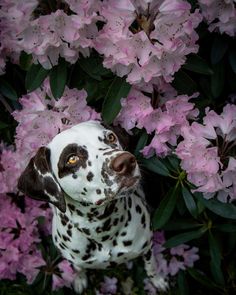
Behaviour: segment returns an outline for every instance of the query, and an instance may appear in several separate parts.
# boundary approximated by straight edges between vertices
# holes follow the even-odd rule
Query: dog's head
[[[23,192],[30,197],[50,202],[64,212],[66,211],[65,194],[76,201],[100,205],[117,197],[127,190],[133,190],[138,184],[140,177],[140,172],[135,157],[131,154],[123,150],[116,134],[112,131],[106,128],[100,123],[96,121],[87,121],[79,124],[58,134],[46,147],[41,147],[36,154],[31,160],[19,179],[18,186],[19,190]]]

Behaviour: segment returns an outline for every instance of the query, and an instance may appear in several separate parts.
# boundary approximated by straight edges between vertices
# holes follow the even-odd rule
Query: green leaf
[[[167,223],[171,216],[174,210],[177,200],[179,192],[179,185],[177,185],[173,188],[171,188],[167,194],[162,200],[159,206],[155,212],[154,211],[153,222],[153,226],[154,230],[160,229],[161,228]]]
[[[135,149],[134,151],[134,155],[136,156],[140,155],[140,150],[141,150],[145,147],[146,143],[147,145],[148,135],[144,129],[141,134]]]
[[[88,58],[82,58],[79,60],[79,64],[83,71],[85,72],[91,77],[101,82],[102,78],[101,76],[107,75],[111,73],[110,70],[107,69],[103,67],[102,62],[102,58],[101,58],[97,56],[92,56]]]
[[[177,90],[179,94],[186,94],[190,95],[197,91],[197,85],[187,73],[182,70],[179,70],[175,75],[174,81],[172,83],[173,87]]]
[[[167,159],[175,171],[179,168],[180,161],[178,157],[177,159],[177,156],[173,155],[169,156],[168,155]]]
[[[210,67],[206,61],[199,56],[195,54],[196,55],[190,55],[187,59],[186,63],[182,67],[190,71],[206,75],[212,75],[213,73],[212,69]]]
[[[0,92],[6,97],[14,101],[16,101],[18,97],[17,98],[17,94],[16,92],[13,88],[7,81],[2,78],[0,78]]]
[[[232,204],[224,203],[221,202],[217,200],[213,199],[208,200],[204,198],[199,194],[195,194],[197,193],[193,194],[196,196],[203,205],[211,211],[220,216],[229,219],[236,219],[236,206]]]
[[[165,242],[164,247],[169,248],[177,246],[186,242],[191,241],[191,240],[200,238],[207,230],[207,228],[203,227],[201,227],[201,228],[194,231],[191,231],[183,233],[176,235]]]
[[[214,73],[211,77],[211,91],[214,97],[216,98],[220,96],[223,90],[225,82],[225,66],[224,61],[222,61],[217,64],[213,66]]]
[[[120,100],[128,95],[129,91],[130,91],[131,85],[126,82],[125,78],[115,77],[109,88],[105,97],[104,102],[102,108],[102,115],[103,119],[107,124],[111,124],[112,122],[118,114],[121,108],[121,105]]]
[[[189,293],[189,288],[188,283],[186,279],[186,276],[184,271],[180,270],[178,273],[177,280],[179,292],[180,295],[188,295]]]
[[[198,209],[195,201],[192,194],[191,194],[187,188],[183,186],[182,189],[182,195],[184,199],[185,204],[187,208],[191,215],[195,218],[197,218],[198,214]]]
[[[9,125],[5,123],[0,121],[0,130],[3,129],[7,128],[8,126],[9,128]]]
[[[49,75],[50,81],[50,87],[54,98],[59,98],[63,95],[67,79],[67,67],[66,63],[64,59],[60,59],[58,65],[54,66],[50,72],[50,77]]]
[[[232,233],[236,232],[236,224],[227,223],[225,224],[219,224],[214,226],[214,228],[216,228],[218,230],[223,232]]]
[[[170,220],[164,227],[163,225],[163,230],[168,231],[174,231],[190,229],[197,228],[203,225],[198,223],[197,223],[191,219],[181,219],[181,221],[178,217],[178,219]]]
[[[143,166],[149,170],[158,174],[165,176],[170,176],[170,174],[166,166],[155,156],[153,157],[148,159],[144,159],[144,158],[140,160],[142,166]]]
[[[40,87],[43,82],[48,75],[49,74],[49,70],[44,69],[40,64],[32,64],[29,70],[26,75],[25,85],[27,90],[30,92]]]
[[[215,282],[221,285],[224,285],[224,277],[221,268],[221,253],[220,248],[218,242],[212,234],[210,231],[208,236],[210,255],[211,259],[210,263],[212,275],[213,275]]]
[[[224,56],[228,48],[228,44],[224,37],[220,35],[216,35],[212,44],[211,53],[211,60],[212,64],[216,64],[220,62]]]
[[[20,67],[24,70],[26,71],[29,70],[30,67],[32,63],[32,55],[30,54],[25,53],[27,52],[22,51],[20,57]]]
[[[191,277],[193,278],[201,284],[210,289],[218,289],[218,287],[214,282],[209,279],[207,275],[199,271],[194,268],[188,268],[187,270]]]
[[[234,73],[236,73],[236,51],[235,49],[231,49],[229,53],[229,62]]]

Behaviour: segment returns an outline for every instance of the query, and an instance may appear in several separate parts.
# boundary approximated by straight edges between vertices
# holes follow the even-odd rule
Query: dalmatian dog
[[[166,289],[167,284],[161,276],[156,273],[156,262],[152,253],[152,233],[150,227],[150,217],[145,205],[143,192],[140,186],[140,171],[135,158],[131,153],[123,150],[115,133],[105,127],[99,121],[88,121],[79,124],[58,134],[46,147],[41,147],[31,160],[19,179],[18,186],[19,190],[30,197],[50,202],[53,210],[52,233],[53,240],[63,257],[70,261],[78,272],[77,276],[74,282],[74,288],[77,293],[81,293],[87,286],[86,269],[103,269],[127,262],[139,256],[143,256],[146,272],[154,286],[162,290]]]

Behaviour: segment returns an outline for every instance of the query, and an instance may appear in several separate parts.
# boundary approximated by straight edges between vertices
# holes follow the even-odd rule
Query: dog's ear
[[[30,161],[28,165],[20,177],[18,181],[18,189],[25,194],[30,197],[35,199],[49,202],[56,206],[60,210],[65,213],[66,209],[66,205],[64,197],[64,193],[52,172],[50,161],[50,150],[46,147],[41,147],[36,154]]]

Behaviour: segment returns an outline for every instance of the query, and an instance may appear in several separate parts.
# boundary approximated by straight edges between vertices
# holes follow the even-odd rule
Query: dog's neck
[[[79,202],[74,200],[70,198],[66,198],[67,207],[67,211],[66,214],[77,214],[77,215],[82,217],[88,219],[88,221],[95,221],[102,220],[107,218],[113,214],[117,212],[114,212],[120,210],[124,211],[126,210],[127,194],[123,193],[125,194],[119,195],[119,197],[109,201],[105,201],[103,204],[99,205],[90,203],[83,201]]]

